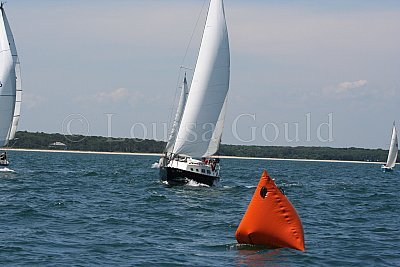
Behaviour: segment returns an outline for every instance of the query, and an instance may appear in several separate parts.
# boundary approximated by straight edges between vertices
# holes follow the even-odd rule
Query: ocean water
[[[158,170],[150,167],[159,158],[151,156],[102,155],[57,153],[22,152],[9,151],[9,156],[12,164],[9,168],[16,172],[0,170],[0,266],[339,266],[400,266],[400,172],[382,173],[379,165],[370,164],[222,159],[221,181],[217,187],[203,187],[194,184],[180,187],[169,187],[159,181]],[[302,221],[305,234],[306,253],[284,248],[273,250],[259,247],[237,245],[234,235],[258,182],[263,169],[267,169],[278,185],[284,188],[286,194],[297,210]]]

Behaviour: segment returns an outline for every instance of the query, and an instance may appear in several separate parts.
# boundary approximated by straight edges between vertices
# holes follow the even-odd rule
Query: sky
[[[392,123],[396,120],[400,124],[400,1],[384,0],[380,1],[364,0],[312,1],[224,0],[231,48],[231,74],[228,105],[222,142],[227,144],[385,148],[389,147]],[[55,133],[147,138],[161,140],[166,139],[177,96],[178,85],[183,75],[182,66],[186,67],[189,81],[193,74],[208,5],[204,0],[92,0],[37,0],[8,0],[5,7],[14,35],[21,62],[23,90],[23,102],[19,130]]]

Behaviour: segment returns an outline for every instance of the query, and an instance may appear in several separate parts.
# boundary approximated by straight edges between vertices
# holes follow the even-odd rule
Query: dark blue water
[[[9,152],[14,173],[0,172],[0,266],[243,266],[400,266],[400,172],[382,173],[379,165],[367,164],[332,163],[222,159],[222,179],[218,187],[211,188],[191,186],[169,187],[158,181],[158,170],[149,168],[159,158],[149,156],[99,155],[56,153],[19,152]],[[237,246],[234,234],[265,167],[278,185],[282,187],[301,217],[305,233],[306,253],[288,249],[270,250],[257,247]]]

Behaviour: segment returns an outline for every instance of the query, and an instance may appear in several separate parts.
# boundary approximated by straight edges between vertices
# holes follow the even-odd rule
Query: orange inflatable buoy
[[[264,171],[258,184],[257,188],[237,230],[235,235],[238,242],[243,244],[264,245],[270,248],[282,248],[284,247],[296,249],[301,251],[305,251],[304,240],[304,233],[301,221],[295,209],[286,197],[276,185],[271,177]]]

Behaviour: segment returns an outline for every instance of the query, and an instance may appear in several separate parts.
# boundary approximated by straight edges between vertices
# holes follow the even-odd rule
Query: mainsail
[[[3,4],[1,4],[0,9],[1,9],[0,20],[0,146],[4,146],[8,143],[8,139],[14,114],[16,97],[16,76],[14,60],[13,59],[12,48],[13,40],[8,39],[8,33],[12,31],[10,31],[8,22],[4,11]]]
[[[181,90],[181,93],[176,113],[171,131],[166,148],[166,152],[171,153],[173,150],[179,128],[184,110],[185,109],[188,92],[188,87],[187,82],[186,75],[185,75]]]
[[[391,168],[392,168],[395,166],[397,158],[398,152],[398,142],[396,128],[394,124],[393,126],[391,140],[387,162],[386,167]]]
[[[21,75],[20,64],[16,47],[13,35],[6,15],[4,11],[2,10],[4,21],[5,28],[13,60],[15,75],[15,88],[16,93],[15,104],[12,123],[8,135],[7,140],[9,141],[15,138],[16,131],[20,116],[21,104],[22,98],[22,94]]]
[[[229,42],[224,9],[223,0],[211,0],[198,58],[191,86],[183,116],[181,121],[173,150],[173,154],[184,154],[193,157],[205,157],[213,155],[218,149],[220,138],[221,140],[224,116],[224,105],[229,88],[230,66]]]

